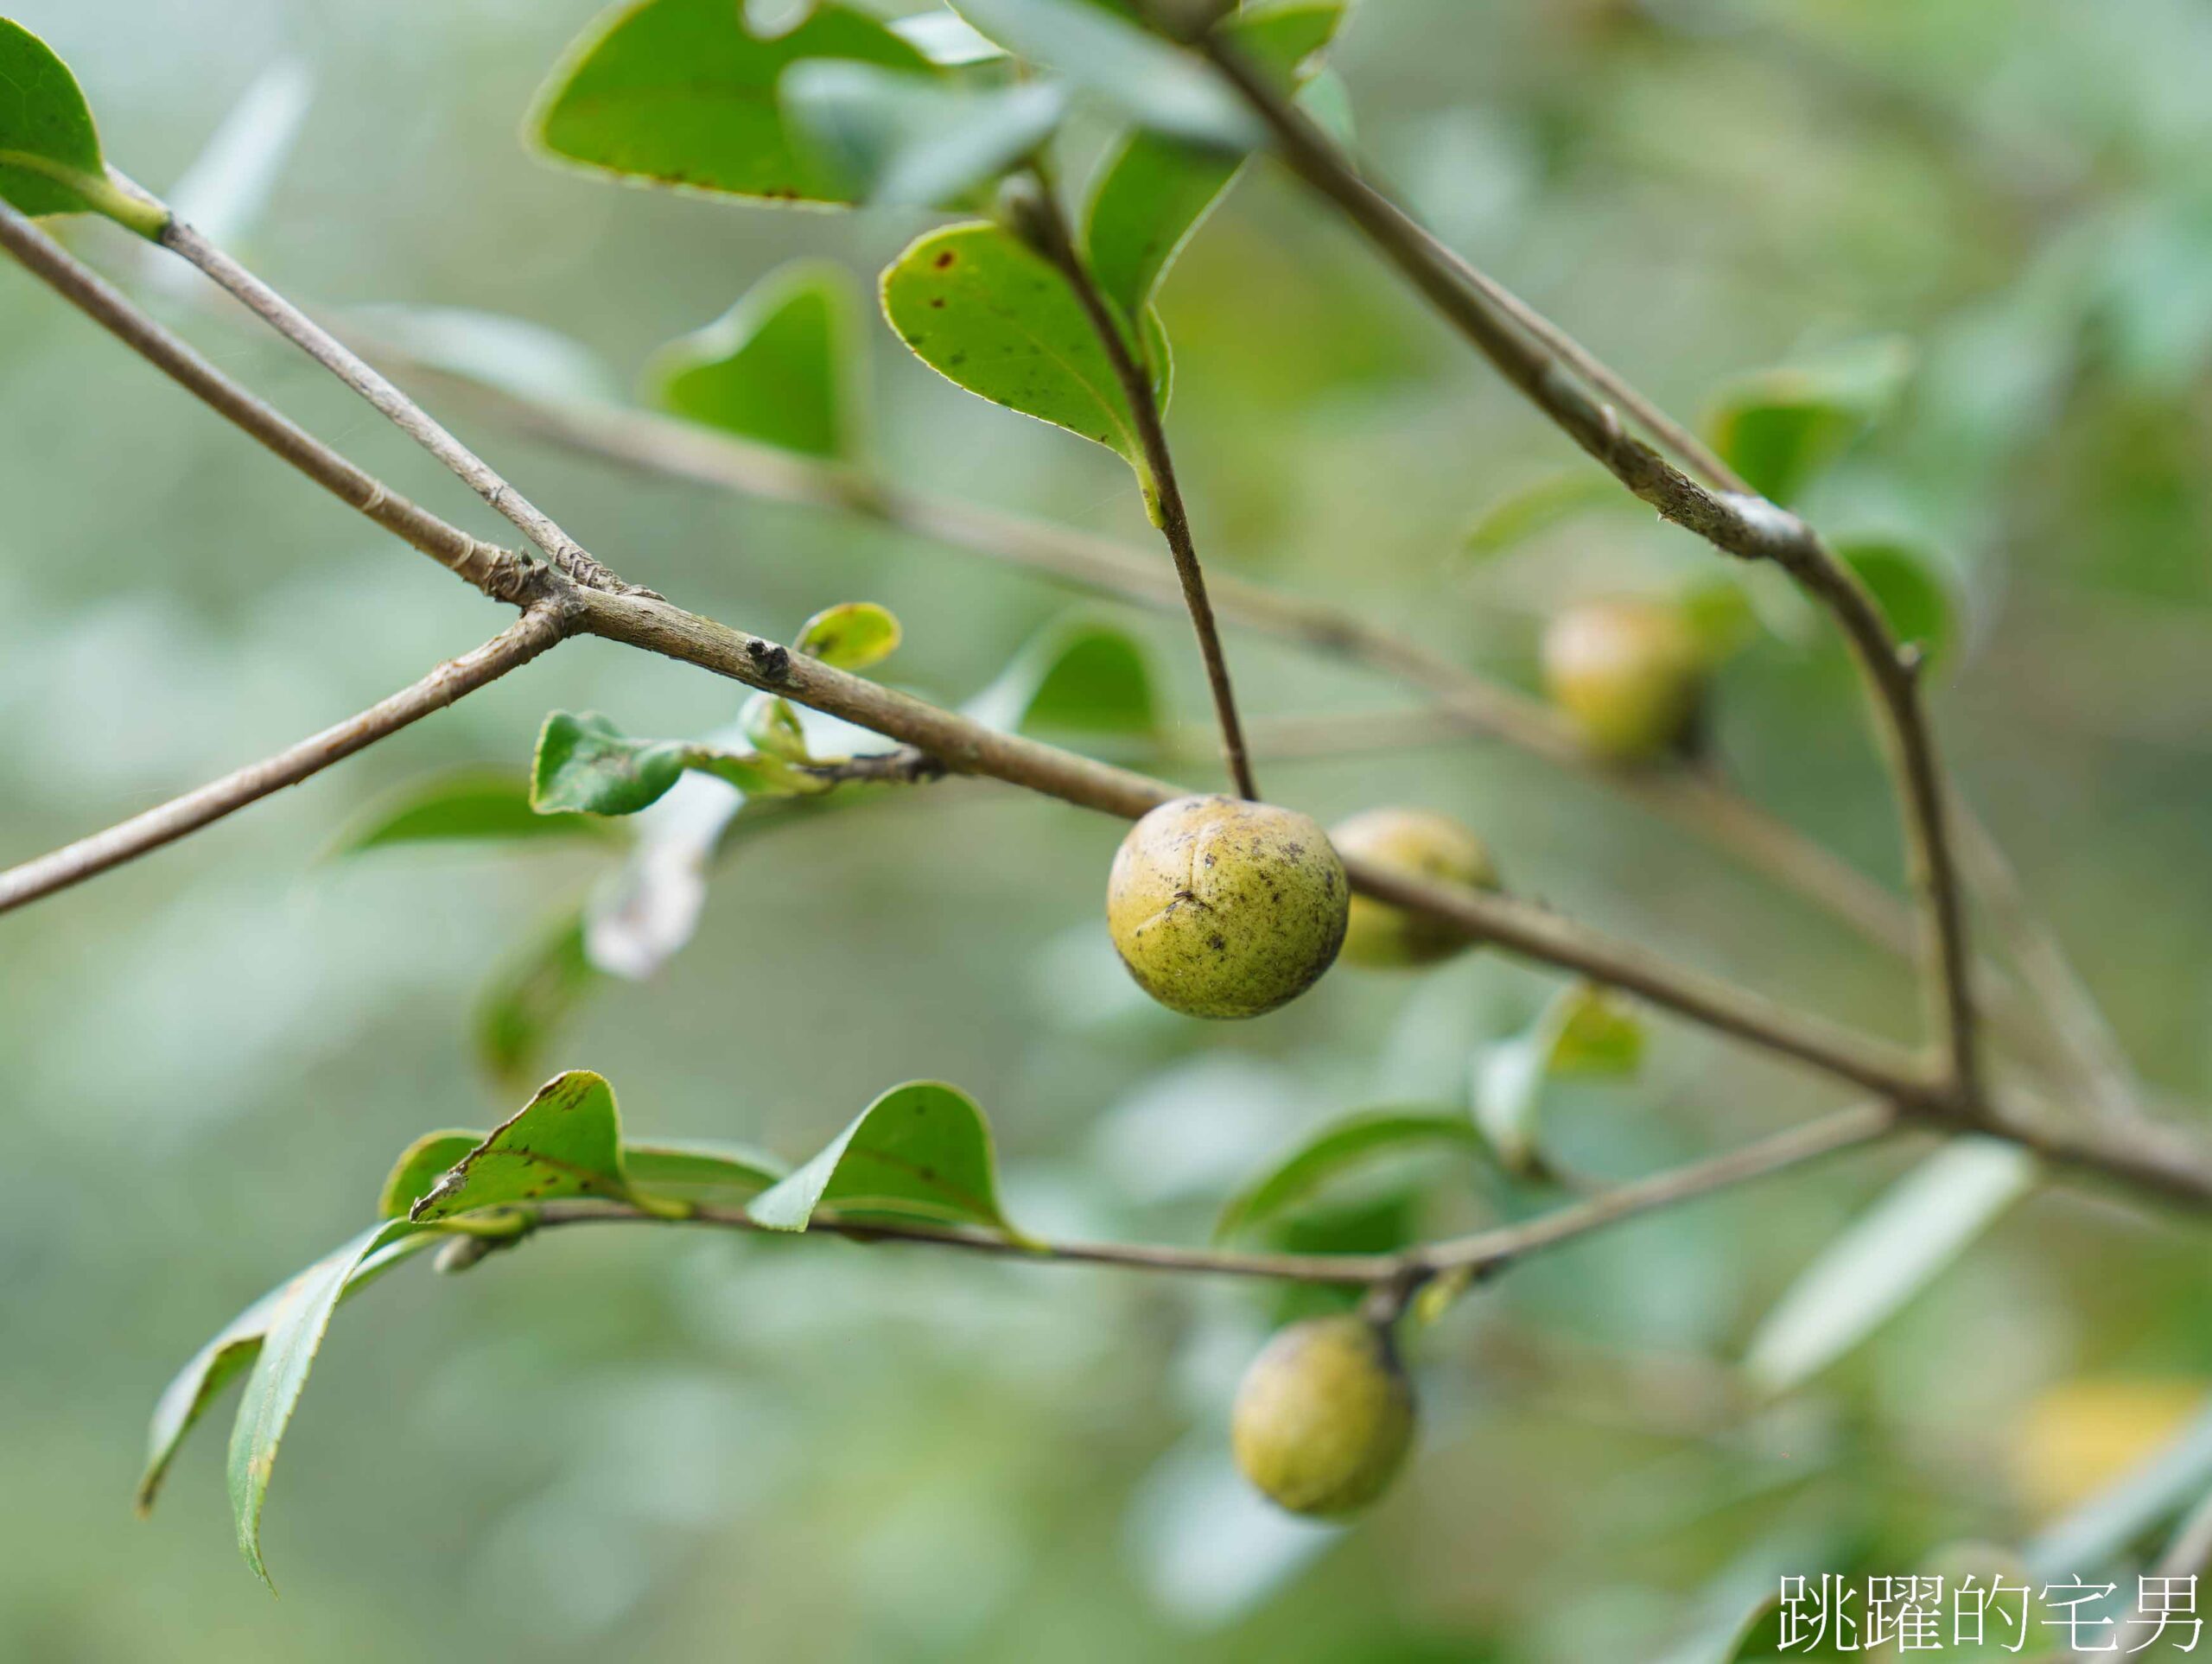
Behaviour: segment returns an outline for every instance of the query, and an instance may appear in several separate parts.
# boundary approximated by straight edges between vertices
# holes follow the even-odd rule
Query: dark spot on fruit
[[[1217,953],[1224,952],[1226,946],[1225,938],[1217,933],[1209,937],[1209,947]]]

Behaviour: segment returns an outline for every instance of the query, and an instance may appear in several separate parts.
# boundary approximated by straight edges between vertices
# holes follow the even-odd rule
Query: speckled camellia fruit
[[[1470,829],[1447,816],[1421,809],[1387,807],[1363,811],[1339,823],[1329,834],[1340,855],[1445,883],[1494,890],[1499,883],[1488,848]],[[1349,963],[1385,968],[1427,965],[1445,958],[1471,944],[1469,937],[1448,924],[1363,895],[1352,898],[1342,956]]]
[[[1231,1439],[1235,1459],[1247,1478],[1278,1505],[1300,1515],[1331,1516],[1353,1512],[1379,1499],[1396,1477],[1410,1448],[1416,1422],[1413,1391],[1386,1331],[1357,1316],[1344,1315],[1301,1321],[1279,1331],[1249,1367],[1233,1408]]]
[[[1252,1017],[1281,1006],[1312,985],[1334,961],[1344,936],[1350,892],[1343,866],[1322,828],[1306,815],[1217,795],[1178,799],[1155,808],[1136,822],[1119,848],[1109,874],[1107,914],[1114,944],[1135,980],[1157,1000],[1187,1015],[1220,1019]]]
[[[1680,610],[1660,602],[1618,599],[1580,604],[1556,618],[1544,635],[1541,654],[1545,683],[1553,700],[1571,718],[1587,745],[1599,755],[1618,762],[1649,760],[1685,745],[1698,715],[1706,682],[1705,656],[1694,631]]]

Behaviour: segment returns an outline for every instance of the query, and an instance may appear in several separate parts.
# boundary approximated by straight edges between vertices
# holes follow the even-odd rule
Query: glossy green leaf
[[[580,811],[601,815],[629,815],[649,806],[673,786],[683,770],[683,741],[639,741],[622,734],[609,720],[598,714],[550,713],[542,728],[535,753],[531,787],[531,807],[539,814]]]
[[[819,1154],[747,1206],[754,1223],[775,1230],[804,1231],[819,1208],[844,1216],[895,1216],[984,1229],[1010,1239],[1021,1240],[1001,1208],[991,1135],[982,1110],[964,1093],[941,1083],[912,1082],[886,1091]]]
[[[391,847],[426,842],[499,841],[583,841],[604,845],[613,842],[613,834],[602,823],[578,815],[546,815],[532,809],[529,778],[517,772],[470,767],[431,774],[410,783],[372,805],[335,841],[331,854],[345,857]]]
[[[807,742],[802,724],[788,701],[774,695],[756,693],[740,711],[739,725],[757,751],[786,762],[803,763],[807,760]]]
[[[607,980],[587,956],[583,918],[573,909],[495,969],[475,1004],[472,1026],[477,1056],[488,1074],[504,1087],[516,1088],[541,1077],[552,1044],[585,1002]]]
[[[1776,369],[1743,378],[1724,391],[1707,416],[1707,431],[1719,454],[1754,489],[1778,504],[1792,502],[1818,473],[1839,458],[1887,409],[1902,388],[1913,364],[1910,350],[1900,341],[1884,339],[1802,365]]]
[[[1217,1242],[1266,1223],[1304,1203],[1334,1179],[1384,1157],[1428,1146],[1480,1155],[1485,1148],[1482,1136],[1464,1115],[1376,1110],[1350,1116],[1321,1127],[1230,1200],[1217,1221],[1213,1235]]]
[[[1140,130],[1123,140],[1099,170],[1085,215],[1084,240],[1091,266],[1101,289],[1131,316],[1142,311],[1175,258],[1243,166],[1243,156],[1159,131]],[[1344,16],[1342,0],[1293,0],[1288,3],[1245,12],[1225,25],[1225,31],[1250,62],[1290,84],[1298,79],[1300,68],[1331,41]]]
[[[887,609],[873,602],[846,602],[813,614],[802,627],[794,644],[796,649],[839,670],[856,670],[870,667],[890,656],[902,642],[902,630],[897,618]]]
[[[182,1440],[226,1387],[249,1369],[259,1356],[272,1318],[286,1299],[320,1267],[311,1267],[256,1300],[197,1352],[169,1382],[158,1400],[149,1425],[146,1464],[136,1490],[135,1506],[142,1515],[149,1513]],[[437,1240],[434,1234],[403,1235],[361,1258],[346,1280],[341,1298],[349,1297],[395,1264]]]
[[[791,118],[830,161],[855,199],[877,204],[976,209],[986,206],[984,187],[1038,151],[1052,137],[1068,109],[1067,89],[1057,81],[1024,80],[991,88],[936,81],[870,65],[823,61],[795,65],[783,82],[784,105]]]
[[[997,225],[979,222],[939,229],[912,243],[883,274],[881,289],[884,311],[893,330],[925,364],[973,393],[1114,449],[1147,478],[1141,444],[1122,383],[1073,290],[1049,263]]]
[[[40,216],[83,212],[108,212],[117,194],[106,181],[105,165],[94,123],[79,86],[66,65],[35,35],[10,20],[0,17],[0,197],[23,213]]]
[[[858,303],[851,275],[828,262],[800,261],[781,268],[765,277],[716,321],[660,349],[647,364],[643,378],[647,400],[673,414],[746,438],[808,455],[836,458],[856,454],[861,442]]]
[[[1522,1175],[1538,1172],[1537,1126],[1546,1080],[1558,1075],[1626,1077],[1641,1066],[1644,1030],[1636,1016],[1603,991],[1586,983],[1574,983],[1555,994],[1527,1030],[1479,1053],[1475,1064],[1473,1107],[1475,1120],[1508,1171]]]
[[[1483,560],[1510,551],[1548,530],[1589,511],[1636,505],[1635,499],[1621,492],[1616,482],[1599,470],[1578,468],[1548,474],[1507,493],[1480,513],[1465,532],[1463,547],[1469,556]]]
[[[607,1081],[591,1070],[569,1070],[545,1084],[524,1107],[460,1159],[433,1187],[413,1202],[409,1217],[430,1223],[479,1210],[584,1197],[620,1201],[635,1200],[624,1169],[619,1112]]]
[[[375,1225],[297,1277],[275,1297],[267,1312],[264,1335],[244,1389],[229,1448],[228,1486],[241,1553],[265,1585],[270,1582],[259,1545],[260,1521],[276,1457],[336,1305],[371,1258],[417,1233],[419,1227],[404,1221],[386,1221]]]
[[[1230,150],[1249,149],[1262,137],[1257,123],[1229,91],[1189,55],[1125,19],[1121,10],[1077,0],[957,0],[953,8],[987,36],[1031,63],[1049,67],[1096,93],[1146,127]]]
[[[749,1197],[778,1183],[788,1171],[774,1159],[747,1146],[716,1141],[664,1141],[638,1143],[624,1140],[621,1145],[622,1170],[632,1190],[673,1198],[705,1199],[708,1196]],[[387,1178],[379,1199],[380,1216],[403,1218],[453,1170],[491,1136],[487,1134],[448,1129],[424,1134],[404,1150]]]
[[[1927,1286],[2005,1210],[2034,1188],[2038,1174],[2034,1157],[2015,1145],[1970,1138],[1955,1140],[1912,1171],[1819,1255],[1764,1318],[1746,1350],[1745,1370],[1766,1392],[1782,1393],[1808,1379],[1850,1350]]]
[[[918,50],[870,16],[841,5],[823,3],[799,26],[771,41],[747,33],[735,0],[638,0],[607,13],[569,51],[540,95],[529,125],[539,144],[557,157],[642,181],[760,199],[844,202],[853,200],[833,167],[791,130],[778,98],[778,81],[788,66],[810,59],[848,60],[930,73]]]
[[[1109,624],[1078,619],[1055,623],[1031,639],[995,682],[963,706],[964,713],[976,721],[1001,731],[1141,734],[1157,732],[1160,718],[1154,669],[1142,645],[1128,632]]]
[[[1935,557],[1925,549],[1900,540],[1847,540],[1837,544],[1836,553],[1866,585],[1899,642],[1917,646],[1930,665],[1946,661],[1956,640],[1955,606],[1948,586],[1940,575]]]

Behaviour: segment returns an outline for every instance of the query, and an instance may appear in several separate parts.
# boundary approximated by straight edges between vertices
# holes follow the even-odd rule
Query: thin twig
[[[1048,186],[1038,181],[1038,212],[1027,218],[1038,247],[1068,281],[1121,384],[1145,456],[1148,505],[1172,556],[1182,599],[1196,634],[1220,729],[1224,759],[1238,796],[1254,802],[1260,797],[1207,584],[1199,562],[1152,376],[1133,349],[1121,323],[1099,289]]]
[[[1793,1168],[1854,1146],[1864,1146],[1899,1130],[1899,1117],[1883,1105],[1862,1105],[1723,1154],[1625,1184],[1529,1222],[1391,1253],[1353,1254],[1293,1254],[1190,1248],[1163,1245],[1045,1241],[1021,1242],[942,1226],[820,1219],[808,1227],[809,1234],[939,1247],[1021,1261],[1098,1265],[1141,1270],[1277,1280],[1344,1286],[1411,1288],[1445,1272],[1483,1276],[1610,1226]],[[535,1228],[603,1222],[688,1223],[755,1232],[767,1230],[741,1211],[702,1207],[678,1219],[613,1204],[548,1205]]]
[[[526,664],[558,642],[566,631],[559,606],[543,602],[485,645],[448,662],[389,698],[277,753],[127,820],[0,873],[0,913],[6,912],[130,861],[332,765]]]
[[[168,219],[156,241],[196,267],[270,326],[321,365],[429,452],[522,532],[563,571],[583,586],[633,592],[637,587],[614,576],[486,463],[388,380],[275,290],[161,204]],[[159,200],[135,185],[130,187],[158,204]]]
[[[1946,795],[1919,692],[1917,655],[1899,646],[1866,588],[1800,518],[1754,495],[1708,490],[1625,431],[1615,410],[1586,393],[1552,350],[1491,298],[1495,284],[1470,284],[1464,263],[1357,172],[1327,136],[1216,33],[1203,41],[1206,54],[1267,126],[1281,158],[1309,187],[1332,202],[1514,386],[1642,500],[1725,553],[1781,566],[1834,617],[1870,686],[1898,794],[1910,871],[1924,913],[1931,1025],[1958,1099],[1973,1102],[1981,1089],[1973,978],[1961,885],[1949,836]]]

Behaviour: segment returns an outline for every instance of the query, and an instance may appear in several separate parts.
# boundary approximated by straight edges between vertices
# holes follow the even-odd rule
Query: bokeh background
[[[2108,1197],[2044,1192],[2011,1213],[1867,1343],[1777,1403],[1751,1401],[1734,1363],[1789,1280],[1922,1152],[1865,1155],[1589,1241],[1469,1299],[1415,1343],[1428,1421],[1418,1464],[1388,1503],[1349,1531],[1292,1525],[1246,1497],[1224,1454],[1227,1396],[1280,1305],[1255,1291],[856,1247],[571,1231],[456,1280],[404,1272],[343,1313],[286,1449],[266,1531],[278,1603],[237,1563],[220,1485],[221,1414],[190,1446],[150,1524],[129,1513],[144,1416],[169,1371],[247,1299],[359,1227],[391,1154],[427,1127],[490,1123],[521,1101],[477,1058],[470,1013],[493,970],[600,880],[606,862],[574,850],[327,852],[378,797],[441,765],[519,766],[548,708],[601,708],[635,733],[701,734],[730,719],[734,693],[697,672],[582,641],[358,760],[175,848],[0,922],[0,1654],[29,1661],[523,1658],[1528,1660],[1662,1657],[1711,1632],[1789,1568],[1907,1572],[1948,1543],[2030,1540],[2190,1416],[2212,1381],[2202,1235]],[[2212,442],[2212,19],[2186,0],[1793,0],[1774,4],[1368,0],[1337,54],[1363,144],[1441,231],[1680,412],[1698,412],[1732,376],[1880,337],[1914,354],[1903,397],[1808,505],[1833,528],[1907,533],[1940,550],[1965,624],[1936,699],[1949,755],[2160,1100],[2207,1096]],[[1285,1013],[1224,1028],[1147,1008],[1113,966],[1098,915],[1116,825],[1007,790],[957,785],[763,835],[718,873],[697,940],[653,980],[609,983],[562,1031],[548,1061],[610,1076],[632,1129],[810,1152],[893,1081],[957,1081],[993,1115],[1015,1214],[1039,1228],[1197,1242],[1236,1183],[1320,1118],[1387,1102],[1463,1104],[1484,1048],[1520,1030],[1557,981],[1480,955],[1418,979],[1342,970]],[[10,269],[0,282],[0,856],[28,857],[355,709],[489,632],[480,600],[304,485]],[[274,64],[312,77],[305,118],[246,251],[280,288],[318,303],[467,306],[559,328],[627,383],[643,358],[799,252],[874,272],[926,219],[774,212],[617,187],[534,162],[517,124],[589,0],[14,0],[85,79],[114,159],[160,189]],[[1541,618],[1578,593],[1682,585],[1713,558],[1637,514],[1586,514],[1486,562],[1462,548],[1476,516],[1573,458],[1342,230],[1262,168],[1203,232],[1164,292],[1179,365],[1172,428],[1211,563],[1390,621],[1468,664],[1528,683]],[[1270,793],[1329,818],[1378,801],[1444,808],[1482,829],[1518,891],[1863,1026],[1909,1032],[1910,980],[1858,937],[1584,778],[1471,740],[1267,763]],[[447,403],[468,438],[618,568],[701,610],[775,634],[834,600],[880,600],[906,624],[894,676],[940,699],[969,697],[1075,600],[1050,582],[868,525],[645,481],[548,449]],[[1747,791],[1894,883],[1891,812],[1841,655],[1783,616],[1728,664],[1715,706],[1716,753]],[[942,384],[875,329],[875,444],[896,476],[1136,539],[1147,531],[1118,460]],[[1662,1022],[1637,1079],[1557,1091],[1547,1136],[1586,1172],[1624,1176],[1793,1122],[1839,1101],[1827,1086]],[[69,234],[224,364],[398,486],[489,536],[504,530],[369,413],[100,227]],[[1406,708],[1406,691],[1240,632],[1230,645],[1249,710],[1273,715]],[[1446,1229],[1497,1216],[1496,1196],[1440,1159],[1355,1203]],[[1205,713],[1181,622],[1104,609],[1147,640],[1184,718]]]

